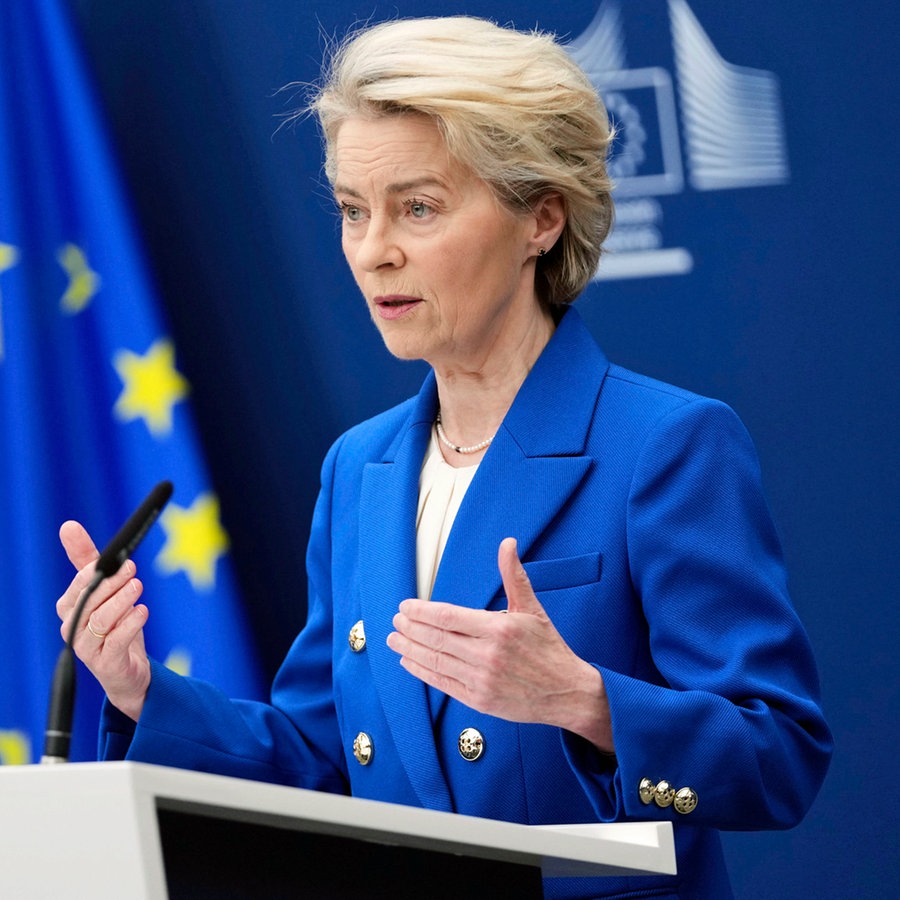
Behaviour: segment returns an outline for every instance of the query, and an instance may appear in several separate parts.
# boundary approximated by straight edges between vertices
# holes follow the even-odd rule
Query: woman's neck
[[[482,361],[467,366],[458,362],[434,366],[439,398],[441,423],[441,449],[446,461],[455,467],[472,465],[482,458],[528,374],[553,334],[555,325],[551,316],[542,312],[531,327],[516,340],[506,340],[486,355]],[[485,441],[489,443],[478,450],[466,453],[451,449],[450,444],[465,449],[476,447]]]

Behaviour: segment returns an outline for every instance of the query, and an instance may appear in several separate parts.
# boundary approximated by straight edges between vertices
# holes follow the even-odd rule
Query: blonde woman
[[[325,460],[308,553],[309,619],[277,676],[270,705],[230,701],[206,684],[177,676],[143,654],[141,587],[130,562],[94,596],[75,649],[108,691],[102,732],[106,754],[531,824],[662,819],[674,822],[679,873],[674,877],[547,880],[546,897],[729,897],[718,829],[787,828],[803,817],[825,774],[832,742],[819,707],[816,671],[806,636],[790,604],[778,541],[764,501],[754,449],[738,419],[726,406],[619,368],[607,360],[570,304],[593,276],[613,214],[605,160],[612,135],[603,106],[586,77],[552,38],[461,17],[390,22],[358,33],[339,48],[311,106],[323,126],[327,173],[341,215],[343,251],[377,328],[393,355],[428,361],[431,371],[417,396],[342,435]],[[57,607],[64,624],[98,554],[81,525],[66,523],[61,538],[79,574]]]

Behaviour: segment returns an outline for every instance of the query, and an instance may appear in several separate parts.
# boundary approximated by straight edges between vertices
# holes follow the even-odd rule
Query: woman
[[[325,459],[308,552],[309,618],[274,682],[271,705],[227,700],[210,685],[179,677],[145,657],[142,632],[147,612],[132,562],[95,594],[74,647],[108,692],[100,746],[103,756],[163,763],[531,824],[665,818],[675,823],[678,876],[548,880],[547,897],[669,896],[722,898],[730,894],[716,829],[787,828],[803,817],[825,774],[832,742],[817,702],[817,677],[806,636],[790,605],[778,542],[764,502],[754,450],[737,417],[723,405],[621,369],[607,361],[570,305],[594,272],[613,215],[605,159],[611,136],[605,113],[588,80],[552,39],[462,18],[392,22],[363,32],[340,48],[314,105],[326,140],[326,169],[341,211],[344,254],[385,343],[397,357],[425,359],[432,369],[418,396],[342,435]],[[75,599],[91,573],[97,551],[80,525],[65,523],[61,538],[79,573],[57,606],[65,632]]]

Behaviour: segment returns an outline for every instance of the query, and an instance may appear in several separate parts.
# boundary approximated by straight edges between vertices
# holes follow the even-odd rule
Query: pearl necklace
[[[494,435],[476,444],[466,447],[453,444],[446,436],[443,430],[440,411],[438,411],[436,417],[435,424],[438,437],[445,446],[454,451],[461,454],[472,454],[484,449],[490,445],[496,435]]]

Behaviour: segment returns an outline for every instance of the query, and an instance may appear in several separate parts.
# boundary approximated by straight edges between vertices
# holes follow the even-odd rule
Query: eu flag
[[[134,556],[151,616],[146,629],[147,651],[176,669],[213,681],[233,696],[260,697],[260,673],[228,559],[228,537],[220,523],[218,502],[205,470],[189,407],[190,391],[145,265],[90,82],[62,0],[3,0],[0,15],[0,763],[27,763],[40,757],[52,670],[62,643],[54,605],[74,573],[56,537],[60,523],[69,517],[81,520],[102,547],[157,481],[168,479],[176,485],[173,500]],[[101,694],[97,685],[80,665],[71,759],[94,759]]]

